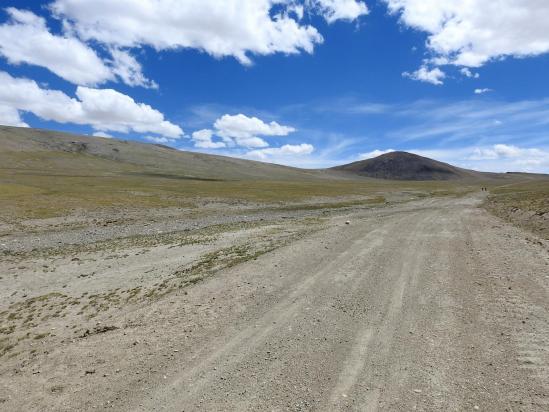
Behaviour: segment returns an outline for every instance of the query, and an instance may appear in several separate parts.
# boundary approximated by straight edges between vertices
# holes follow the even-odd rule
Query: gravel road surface
[[[529,234],[498,219],[479,207],[481,194],[462,198],[430,199],[327,219],[324,227],[272,252],[222,271],[204,281],[130,313],[120,313],[118,329],[80,339],[50,351],[46,359],[33,366],[42,373],[33,375],[26,368],[14,375],[3,404],[9,409],[41,410],[214,411],[301,411],[316,410],[399,411],[422,410],[549,411],[549,245]]]

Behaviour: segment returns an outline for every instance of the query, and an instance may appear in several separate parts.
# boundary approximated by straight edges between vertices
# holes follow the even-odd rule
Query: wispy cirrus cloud
[[[310,112],[325,116],[332,111],[340,119],[338,124],[353,125],[354,132],[343,135],[347,138],[353,136],[351,144],[326,159],[330,165],[334,164],[331,159],[340,159],[339,163],[375,156],[394,150],[412,151],[465,167],[483,170],[549,172],[548,161],[543,159],[549,151],[549,134],[546,129],[549,124],[549,99],[527,100],[509,102],[490,99],[475,99],[458,101],[424,100],[392,104],[388,103],[362,101],[358,99],[346,98],[333,101],[332,105],[321,103],[316,107],[309,106]],[[382,108],[382,110],[360,110],[364,107]],[[518,156],[511,156],[515,147]]]
[[[395,111],[395,116],[404,116],[408,119],[407,125],[388,132],[389,136],[398,137],[406,141],[415,141],[439,139],[439,143],[449,143],[457,141],[466,142],[471,142],[481,139],[485,141],[501,140],[503,136],[514,136],[509,140],[522,139],[524,135],[537,135],[548,136],[543,126],[549,124],[549,99],[538,100],[511,102],[491,101],[487,102],[475,101],[466,101],[444,104],[437,102],[420,101]]]
[[[448,149],[441,148],[437,149],[412,149],[411,152],[470,169],[489,172],[518,172],[547,173],[549,170],[549,148],[544,149],[540,148],[519,146],[504,144],[500,143],[486,146],[473,146]]]

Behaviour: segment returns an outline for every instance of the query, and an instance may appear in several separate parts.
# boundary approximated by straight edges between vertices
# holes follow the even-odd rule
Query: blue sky
[[[27,126],[166,144],[181,149],[228,155],[311,168],[330,166],[377,155],[389,150],[407,150],[477,170],[549,172],[549,31],[549,6],[537,0],[469,1],[460,5],[452,0],[271,0],[118,0],[59,0],[45,1],[5,0],[0,15],[0,124]]]

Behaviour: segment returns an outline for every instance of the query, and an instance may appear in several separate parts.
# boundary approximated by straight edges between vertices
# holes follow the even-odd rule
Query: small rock
[[[350,221],[346,221],[345,223],[346,225],[350,225],[351,222]]]

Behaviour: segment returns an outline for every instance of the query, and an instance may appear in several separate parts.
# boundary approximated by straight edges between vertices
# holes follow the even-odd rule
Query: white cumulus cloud
[[[85,85],[93,85],[114,79],[111,71],[102,61],[94,51],[81,41],[71,37],[55,36],[48,31],[45,19],[36,15],[31,12],[18,10],[14,8],[7,8],[10,19],[7,23],[0,25],[0,53],[12,64],[18,64],[25,63],[44,67],[61,77],[73,83]]]
[[[474,93],[478,95],[488,93],[493,91],[492,89],[486,88],[478,88],[474,90]]]
[[[535,147],[521,147],[509,144],[495,144],[490,146],[472,147],[457,147],[449,149],[435,150],[412,150],[413,153],[432,158],[462,167],[481,171],[500,172],[518,172],[547,173],[549,170],[549,148]]]
[[[330,23],[332,23],[338,20],[343,20],[352,21],[369,13],[368,7],[364,2],[355,0],[312,0],[311,3],[316,4],[324,18]]]
[[[248,54],[265,55],[280,53],[292,54],[304,51],[309,53],[313,52],[315,45],[323,42],[323,38],[315,27],[301,24],[290,16],[286,8],[290,2],[286,0],[187,0],[183,1],[163,0],[96,0],[92,2],[85,0],[56,0],[50,7],[53,13],[84,40],[95,40],[101,43],[117,47],[136,47],[147,45],[159,50],[170,50],[182,48],[194,48],[202,50],[216,57],[233,56],[246,65],[252,63]],[[274,5],[282,7],[282,11],[273,14],[272,10]]]
[[[165,120],[162,113],[143,103],[137,103],[129,96],[123,94],[112,89],[95,89],[84,87],[78,87],[76,93],[84,115],[82,120],[93,125],[96,129],[117,131],[125,133],[132,131],[140,133],[156,133],[167,137],[176,138],[180,137],[183,133],[180,127]]]
[[[531,161],[544,159],[549,161],[549,153],[537,148],[521,148],[514,145],[500,144],[496,144],[490,147],[478,148],[474,148],[471,155],[469,157],[470,160],[492,160],[506,158],[524,158]]]
[[[7,126],[26,127],[30,126],[22,120],[18,111],[18,110],[12,107],[3,105],[0,104],[0,124]]]
[[[215,142],[212,140],[214,132],[209,129],[203,129],[192,133],[192,139],[194,142],[195,147],[201,148],[212,149],[221,148],[226,147],[226,143],[222,141]]]
[[[142,73],[140,64],[130,55],[126,52],[115,49],[111,50],[112,60],[105,61],[89,46],[69,33],[63,36],[52,34],[47,27],[45,19],[29,11],[19,10],[15,8],[6,8],[10,20],[0,26],[0,54],[4,56],[11,65],[26,64],[39,66],[47,69],[64,79],[75,84],[95,86],[119,78],[128,85],[134,86],[155,87],[154,83],[144,77]]]
[[[240,146],[251,148],[256,148],[267,147],[269,144],[259,136],[285,136],[295,131],[294,127],[285,126],[281,125],[274,121],[267,123],[256,117],[249,117],[242,114],[234,115],[225,114],[220,118],[215,121],[214,126],[216,135],[222,137],[228,144],[235,143]]]
[[[390,12],[400,14],[400,19],[405,25],[428,33],[427,47],[442,61],[459,66],[472,67],[479,67],[494,59],[507,56],[522,57],[538,55],[549,52],[549,31],[546,26],[549,19],[549,2],[542,0],[500,0],[496,1],[480,0],[384,0],[388,5]]]
[[[35,81],[22,78],[15,78],[4,72],[0,72],[0,105],[19,111],[29,112],[43,119],[64,123],[72,123],[91,126],[97,131],[113,131],[127,133],[131,131],[141,133],[153,133],[172,138],[180,138],[183,134],[182,128],[166,120],[162,113],[143,103],[136,102],[130,97],[112,89],[95,89],[79,86],[76,91],[76,98],[71,97],[60,91],[41,88]]]
[[[160,144],[172,144],[176,142],[176,140],[161,136],[144,136],[143,138],[148,141],[153,143]]]
[[[110,50],[110,53],[112,57],[112,72],[122,80],[126,84],[130,86],[139,86],[147,88],[157,89],[158,87],[157,83],[146,78],[143,73],[141,64],[127,51],[115,48]]]
[[[260,149],[253,150],[248,152],[246,156],[262,159],[267,159],[273,157],[300,156],[310,154],[314,151],[314,146],[310,144],[303,143],[296,145],[287,144],[280,147],[276,147]]]
[[[437,67],[430,69],[425,66],[421,66],[417,71],[411,73],[407,72],[403,72],[403,76],[415,80],[430,83],[436,85],[443,85],[443,80],[446,76],[444,72]]]
[[[367,159],[377,157],[382,155],[385,154],[394,152],[396,150],[392,149],[382,150],[377,149],[370,152],[362,153],[359,156],[360,159]]]
[[[460,69],[460,73],[465,76],[465,77],[478,79],[480,76],[478,73],[472,72],[469,68],[465,67],[463,67]]]
[[[0,26],[0,53],[11,65],[26,64],[44,67],[64,79],[77,85],[96,87],[108,81],[121,81],[130,86],[158,88],[156,82],[145,77],[141,65],[131,52],[148,45],[158,51],[170,51],[188,48],[201,50],[217,58],[232,56],[243,64],[251,65],[253,55],[313,53],[315,47],[324,41],[317,28],[303,22],[304,13],[321,15],[330,23],[339,20],[351,21],[369,13],[366,4],[359,0],[189,0],[182,1],[166,0],[93,0],[54,0],[45,10],[61,23],[61,33],[50,30],[47,19],[30,11],[9,7],[5,9],[9,19]]]
[[[97,137],[109,138],[113,138],[113,136],[107,133],[103,132],[94,132],[92,135],[92,136]]]

